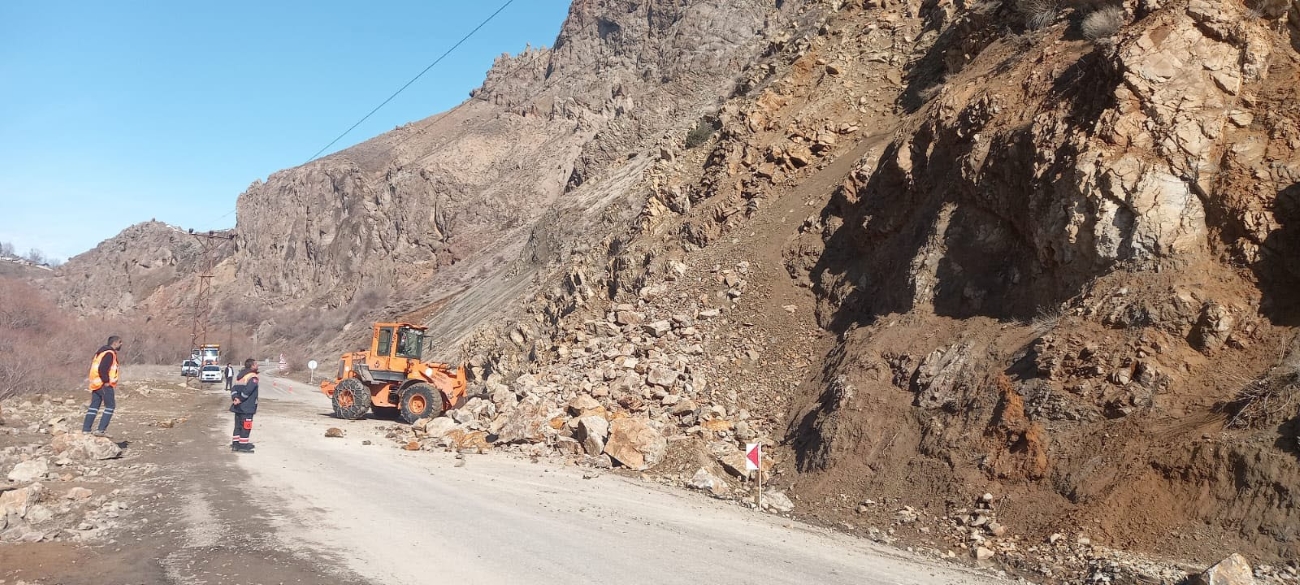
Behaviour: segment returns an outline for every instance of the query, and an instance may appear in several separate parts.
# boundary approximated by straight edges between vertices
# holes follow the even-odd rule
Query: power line
[[[314,160],[320,155],[369,118],[380,109],[401,93],[465,42],[514,2],[516,0],[507,0],[504,4],[468,33],[418,74],[349,128],[309,158],[308,162]]]
[[[507,0],[504,4],[463,37],[414,77],[345,131],[310,157],[308,163],[314,160],[365,121],[449,55],[512,4],[516,0]],[[210,225],[214,225],[222,219],[233,214],[237,211],[233,209],[212,221]]]

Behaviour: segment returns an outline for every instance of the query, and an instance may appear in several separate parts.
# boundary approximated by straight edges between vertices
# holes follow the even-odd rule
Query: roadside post
[[[283,371],[287,370],[287,362],[283,353],[281,353],[279,357],[279,361],[278,366],[279,371]]]
[[[316,360],[309,360],[307,364],[309,371],[309,384],[314,384],[314,370],[317,368],[318,364]]]
[[[758,471],[758,510],[762,512],[762,471],[761,460],[762,456],[761,449],[761,443],[751,443],[746,445],[746,467],[747,471]]]

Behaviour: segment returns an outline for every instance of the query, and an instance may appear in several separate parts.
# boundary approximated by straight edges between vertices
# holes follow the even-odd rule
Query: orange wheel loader
[[[370,350],[344,354],[341,359],[337,379],[321,381],[321,391],[332,400],[334,416],[346,419],[359,419],[372,409],[377,417],[398,415],[409,424],[424,418],[440,416],[445,410],[461,406],[465,402],[467,382],[464,365],[454,369],[448,364],[422,361],[426,328],[406,323],[379,323],[374,325]]]

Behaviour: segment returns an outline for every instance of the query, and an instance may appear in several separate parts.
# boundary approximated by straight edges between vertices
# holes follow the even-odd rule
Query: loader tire
[[[338,384],[332,397],[332,403],[335,416],[343,419],[356,420],[362,418],[371,407],[371,397],[369,389],[359,380],[355,378],[348,378]]]
[[[443,411],[443,402],[441,393],[430,384],[420,383],[409,387],[402,393],[400,405],[402,419],[412,424],[421,419],[439,417]]]

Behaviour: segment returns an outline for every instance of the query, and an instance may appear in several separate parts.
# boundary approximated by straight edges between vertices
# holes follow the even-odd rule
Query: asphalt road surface
[[[452,453],[402,451],[380,436],[387,421],[341,421],[330,417],[329,401],[314,387],[264,375],[262,398],[252,438],[258,449],[254,455],[231,455],[250,478],[242,488],[255,495],[278,541],[295,553],[329,559],[339,580],[363,579],[375,583],[617,583],[970,584],[997,582],[988,576],[945,566],[858,539],[682,491],[607,473],[586,480],[582,470],[537,464],[501,455],[467,455],[461,468]],[[229,414],[213,414],[212,433],[220,437],[229,430]],[[332,425],[346,430],[346,438],[325,438],[324,431]]]

